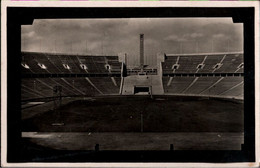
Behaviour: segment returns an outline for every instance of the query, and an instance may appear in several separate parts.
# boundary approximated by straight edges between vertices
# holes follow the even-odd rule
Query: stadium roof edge
[[[237,54],[245,54],[242,52],[221,52],[217,53],[199,53],[185,54],[164,54],[167,56],[196,56],[203,55],[207,56],[222,55]]]
[[[89,55],[79,54],[75,54],[61,53],[54,53],[40,52],[35,52],[21,51],[21,53],[36,54],[46,54],[56,56],[54,55],[58,56],[59,54],[59,56],[63,55],[70,56],[88,56],[103,57],[111,57],[109,56],[114,57],[116,57],[114,56],[118,57],[118,55]]]

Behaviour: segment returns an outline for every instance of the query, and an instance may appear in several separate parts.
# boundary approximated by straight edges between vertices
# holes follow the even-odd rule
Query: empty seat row
[[[184,56],[186,55],[178,56],[167,56],[166,55],[165,60],[162,64],[163,73],[216,73],[242,73],[243,71],[244,66],[243,54],[220,54],[216,55],[197,55],[199,56],[194,55]]]
[[[66,55],[58,54],[38,53],[26,52],[22,52],[22,57],[21,68],[23,74],[32,74],[30,73],[39,74],[59,74],[82,73],[121,73],[121,64],[118,60],[118,56],[92,56]]]
[[[55,86],[61,86],[61,96],[93,96],[103,94],[117,94],[119,93],[121,78],[117,77],[97,77],[86,78],[83,77],[79,78],[26,78],[22,79],[21,84],[21,96],[22,100],[41,98],[45,98],[49,97],[58,96],[58,94],[57,94],[53,91]]]
[[[231,96],[242,96],[244,92],[243,85],[244,87],[244,78],[235,76],[233,77],[163,77],[163,82],[164,92],[167,94],[185,94],[190,95],[188,94],[195,95],[210,95]]]

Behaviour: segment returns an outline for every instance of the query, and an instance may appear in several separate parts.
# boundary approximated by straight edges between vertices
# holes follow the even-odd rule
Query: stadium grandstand
[[[134,95],[134,86],[143,86],[152,87],[151,93],[157,95],[189,95],[212,96],[226,97],[243,99],[243,53],[224,53],[192,54],[158,54],[158,68],[154,69],[146,68],[124,69],[124,62],[125,56],[119,59],[119,56],[93,56],[38,53],[22,52],[22,80],[22,100],[53,97],[53,87],[58,85],[63,87],[62,96],[85,96],[108,95],[119,95],[123,94]],[[143,74],[140,73],[142,69]]]
[[[197,95],[216,96],[243,99],[243,53],[210,53],[206,54],[196,54],[198,55],[190,54],[178,54],[180,55],[166,54],[163,58],[163,62],[161,62],[162,69],[163,79],[164,94],[176,94]]]
[[[38,98],[44,98],[53,97],[53,88],[57,85],[63,87],[62,96],[91,96],[107,94],[118,94],[119,92],[121,80],[122,63],[119,61],[117,56],[89,56],[67,55],[63,55],[43,53],[34,53],[22,52],[22,74],[27,77],[38,77],[36,78],[22,78],[22,100]],[[81,75],[85,77],[77,77]],[[104,76],[106,77],[99,77]]]
[[[144,65],[144,35],[140,34],[140,66],[127,66],[127,54],[122,54],[107,56],[66,54],[31,52],[21,52],[22,56],[21,68],[22,136],[28,145],[36,144],[43,148],[74,150],[168,150],[215,150],[240,150],[243,143],[243,136],[244,132],[243,117],[244,73],[243,52],[180,54],[158,53],[156,66]]]

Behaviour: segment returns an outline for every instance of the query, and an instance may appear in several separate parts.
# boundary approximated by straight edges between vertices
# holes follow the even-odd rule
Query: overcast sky
[[[243,25],[238,23],[234,24],[231,18],[195,18],[180,18],[176,19],[168,18],[137,19],[134,18],[130,19],[48,19],[34,20],[33,25],[22,25],[22,51],[46,52],[57,53],[64,53],[102,55],[116,55],[119,53],[124,52],[128,54],[128,63],[131,65],[139,65],[139,34],[143,32],[145,40],[145,63],[151,65],[156,65],[156,54],[159,52],[175,54],[180,53],[194,53],[239,51],[243,51]]]

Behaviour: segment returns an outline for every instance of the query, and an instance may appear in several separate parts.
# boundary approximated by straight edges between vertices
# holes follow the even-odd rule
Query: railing
[[[157,69],[143,69],[143,72],[147,74],[148,75],[157,75]],[[127,74],[130,75],[138,75],[138,73],[142,70],[140,69],[127,69]]]
[[[209,77],[207,76],[212,77],[226,77],[235,76],[239,76],[243,77],[244,75],[244,73],[163,73],[163,76],[176,77],[176,76],[183,77],[181,76],[186,77]]]
[[[83,73],[77,74],[78,73],[64,74],[21,74],[21,77],[24,78],[55,78],[72,77],[121,77],[121,72],[116,72],[112,73],[87,73],[81,74]]]

